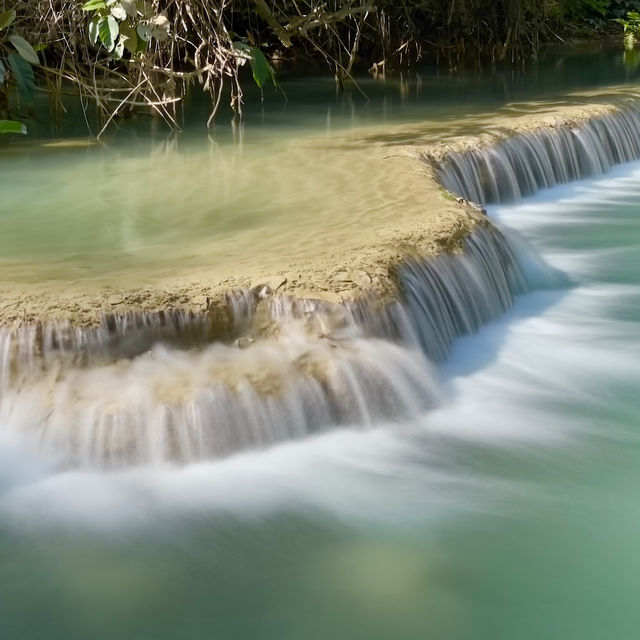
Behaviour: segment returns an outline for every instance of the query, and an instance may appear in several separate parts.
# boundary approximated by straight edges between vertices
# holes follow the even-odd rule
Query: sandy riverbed
[[[441,251],[455,249],[458,240],[484,218],[480,212],[449,197],[436,182],[428,165],[420,160],[420,153],[427,153],[436,160],[448,152],[489,144],[497,139],[537,127],[567,126],[615,109],[637,95],[628,86],[569,96],[563,101],[510,104],[494,114],[475,115],[446,122],[426,122],[408,125],[364,128],[329,137],[317,136],[293,140],[266,161],[261,157],[259,190],[252,199],[253,204],[274,199],[292,214],[271,216],[228,234],[201,234],[190,249],[194,259],[177,259],[166,249],[166,259],[156,259],[134,269],[124,261],[107,270],[70,270],[45,261],[21,260],[3,261],[0,271],[0,323],[5,326],[40,321],[67,320],[79,325],[92,325],[105,313],[181,308],[203,311],[208,300],[221,300],[226,292],[266,283],[283,293],[338,302],[359,297],[371,289],[383,297],[395,295],[393,269],[408,255],[435,255]],[[178,153],[154,172],[145,187],[147,194],[162,192],[165,207],[194,207],[198,184],[209,179],[206,153],[183,156]],[[192,183],[177,189],[170,184],[176,162]],[[246,167],[246,183],[241,172],[238,190],[250,184],[252,166]]]

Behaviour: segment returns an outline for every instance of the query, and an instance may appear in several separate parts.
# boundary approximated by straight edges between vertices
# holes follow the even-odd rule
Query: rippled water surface
[[[640,163],[617,167],[605,177],[548,190],[513,205],[490,208],[491,218],[519,232],[545,260],[568,275],[571,284],[556,290],[538,290],[518,298],[514,309],[472,336],[459,340],[441,370],[441,408],[401,423],[390,422],[365,432],[356,426],[266,451],[180,467],[140,467],[117,472],[61,471],[19,439],[0,434],[0,638],[275,639],[435,639],[450,640],[635,638],[640,621],[637,613],[640,516],[640,457],[638,388],[640,380]]]
[[[287,99],[278,91],[265,91],[264,102],[248,84],[243,125],[231,123],[230,114],[222,110],[215,131],[205,130],[207,104],[194,95],[186,112],[186,131],[174,136],[159,122],[146,119],[123,120],[105,136],[103,145],[85,146],[96,129],[72,99],[62,120],[51,125],[47,105],[43,105],[36,120],[29,123],[31,134],[22,144],[4,148],[0,154],[2,197],[0,204],[0,284],[51,282],[52,288],[71,282],[89,289],[98,285],[138,285],[154,279],[209,272],[218,278],[255,267],[257,262],[272,270],[288,260],[297,264],[322,250],[323,242],[343,244],[388,215],[389,209],[404,210],[412,206],[411,198],[403,198],[404,170],[388,160],[382,169],[371,163],[371,145],[410,144],[418,137],[437,140],[461,131],[472,133],[500,108],[505,115],[534,114],[577,100],[566,93],[592,90],[604,85],[633,83],[638,73],[625,67],[620,50],[606,49],[594,52],[569,49],[544,55],[539,65],[525,71],[487,70],[479,74],[453,75],[428,69],[383,79],[358,77],[359,87],[337,96],[330,76],[316,72],[281,77]]]

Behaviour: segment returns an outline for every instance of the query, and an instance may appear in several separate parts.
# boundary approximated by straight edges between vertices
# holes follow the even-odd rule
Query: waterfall
[[[442,185],[451,192],[479,204],[513,201],[547,187],[605,173],[614,165],[640,158],[640,109],[633,104],[617,111],[592,118],[580,124],[540,127],[529,132],[517,134],[495,144],[463,152],[451,152],[437,165],[436,174]]]
[[[304,437],[337,425],[369,426],[386,418],[403,419],[435,405],[438,395],[435,377],[422,355],[384,341],[351,340],[343,345],[294,333],[259,343],[247,350],[216,343],[194,352],[179,351],[158,345],[142,356],[105,366],[86,369],[74,367],[44,375],[4,394],[0,403],[0,419],[5,429],[32,436],[67,465],[112,467],[173,461],[183,462],[220,457],[238,451],[263,447],[280,441]]]
[[[442,254],[430,261],[410,261],[403,266],[400,273],[402,286],[406,296],[409,314],[423,350],[434,361],[439,362],[445,359],[455,338],[477,331],[481,325],[495,318],[513,305],[513,295],[527,290],[527,282],[514,252],[504,236],[497,230],[480,227],[464,241],[464,251],[460,255]]]
[[[441,397],[435,364],[445,358],[454,338],[474,331],[510,307],[516,294],[527,289],[527,279],[507,238],[496,228],[479,226],[464,242],[459,253],[443,254],[431,260],[411,259],[397,270],[402,299],[386,304],[372,298],[345,305],[273,295],[264,286],[228,297],[226,327],[206,313],[196,314],[179,311],[160,313],[109,315],[95,328],[76,328],[67,324],[27,326],[13,331],[0,329],[0,428],[32,439],[65,466],[112,467],[209,459],[307,436],[343,425],[367,427],[384,422],[415,418],[440,403]]]

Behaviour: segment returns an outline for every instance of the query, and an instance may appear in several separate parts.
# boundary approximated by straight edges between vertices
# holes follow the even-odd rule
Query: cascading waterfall
[[[33,375],[49,365],[57,365],[62,362],[90,365],[122,358],[132,357],[145,352],[156,342],[170,343],[188,348],[211,339],[212,331],[206,315],[178,310],[169,310],[158,312],[132,313],[104,315],[98,327],[85,328],[74,326],[68,322],[25,325],[14,331],[0,328],[0,390],[6,388],[12,379]]]
[[[396,269],[401,299],[384,304],[373,298],[340,305],[275,295],[267,285],[229,295],[224,305],[194,313],[177,310],[106,315],[96,328],[79,328],[67,323],[25,326],[15,330],[0,329],[0,428],[35,440],[64,466],[113,467],[211,459],[307,436],[343,425],[365,427],[390,420],[410,420],[442,401],[435,366],[445,359],[455,338],[471,333],[512,307],[514,296],[532,288],[565,286],[567,282],[508,231],[479,223],[456,253],[443,253],[433,259],[409,258]],[[573,126],[543,127],[507,139],[494,146],[446,155],[436,169],[445,188],[478,203],[513,200],[541,188],[606,171],[612,165],[640,157],[640,110],[629,107]]]
[[[526,279],[506,238],[496,229],[479,227],[466,239],[459,255],[441,255],[430,261],[411,260],[399,269],[398,277],[406,299],[380,307],[372,302],[340,305],[271,295],[264,287],[229,298],[230,321],[236,329],[221,341],[205,314],[170,313],[111,316],[95,329],[72,328],[66,325],[0,331],[0,425],[5,429],[34,439],[64,465],[102,467],[208,459],[306,436],[341,425],[365,427],[391,419],[409,419],[434,407],[441,398],[433,362],[442,361],[455,337],[475,330],[511,306],[514,294],[526,289]],[[264,332],[265,315],[271,328]]]
[[[402,284],[407,300],[407,307],[422,348],[429,358],[437,362],[444,360],[455,338],[474,332],[483,324],[495,318],[512,306],[514,294],[526,292],[527,282],[514,251],[500,232],[479,227],[466,241],[464,251],[461,255],[442,254],[432,261],[412,261],[403,266],[401,273]]]
[[[218,457],[242,450],[262,447],[279,441],[307,436],[333,425],[347,424],[368,425],[385,417],[412,415],[435,404],[437,389],[434,377],[420,355],[387,342],[356,340],[340,345],[292,333],[277,340],[266,340],[245,350],[217,343],[196,351],[184,352],[158,345],[142,356],[91,369],[70,368],[59,372],[52,372],[17,389],[4,392],[0,408],[2,424],[20,433],[30,433],[67,464],[90,466],[118,466],[143,463],[182,462]]]
[[[441,161],[436,169],[437,176],[442,185],[451,192],[479,204],[513,201],[547,187],[605,173],[613,166],[640,158],[640,108],[633,104],[617,111],[592,118],[580,124],[538,128],[529,132],[516,135],[489,146],[462,152],[451,152]]]

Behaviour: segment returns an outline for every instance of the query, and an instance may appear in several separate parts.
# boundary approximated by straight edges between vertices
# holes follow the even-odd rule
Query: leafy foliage
[[[259,48],[251,46],[243,41],[237,41],[232,44],[239,58],[243,61],[248,59],[252,70],[254,81],[259,88],[262,88],[270,79],[274,85],[277,85],[275,77],[275,70],[268,62],[264,54]]]
[[[171,26],[166,14],[156,13],[151,2],[147,0],[89,0],[82,5],[82,10],[92,15],[88,28],[88,37],[92,44],[100,43],[114,59],[121,60],[127,50],[132,58],[146,50],[148,44],[154,39],[159,42],[163,42],[169,39]]]
[[[608,18],[615,19],[623,18],[630,12],[640,12],[640,0],[612,0],[609,7]]]
[[[16,9],[10,9],[0,13],[0,117],[6,115],[9,110],[8,105],[8,89],[10,81],[15,82],[22,104],[27,107],[31,107],[35,98],[35,79],[32,65],[40,64],[37,52],[31,44],[22,36],[12,30],[17,16]],[[25,125],[14,120],[0,119],[0,134],[26,134],[27,130]]]
[[[622,24],[625,34],[628,34],[635,38],[635,37],[640,36],[640,13],[632,11],[627,14],[626,18],[618,18],[616,21],[621,24]]]
[[[16,34],[11,34],[8,39],[22,58],[31,64],[35,65],[39,64],[39,60],[34,48],[22,37]]]
[[[13,10],[8,10],[0,14],[0,30],[8,28],[14,21],[16,17],[16,11],[12,9]]]
[[[626,66],[630,69],[637,69],[640,64],[640,53],[635,49],[636,42],[640,36],[640,13],[635,11],[629,11],[625,18],[617,18],[616,22],[620,23],[623,27],[624,33],[623,41],[625,50],[624,59]]]
[[[8,58],[8,62],[16,82],[21,100],[28,106],[32,106],[35,96],[35,78],[32,66],[29,62],[16,53],[9,53]]]
[[[115,48],[119,34],[119,27],[118,23],[114,17],[110,15],[99,18],[97,28],[100,40],[107,50],[108,52],[112,52]]]
[[[0,120],[0,134],[27,134],[27,130],[26,126],[22,123],[16,121],[6,120]]]
[[[628,12],[640,12],[640,0],[416,0],[198,0],[5,0],[2,6],[14,6],[0,15],[0,91],[6,91],[9,82],[18,88],[23,103],[34,85],[25,64],[34,64],[39,58],[48,64],[39,68],[60,92],[62,78],[72,79],[82,94],[93,99],[106,124],[136,109],[152,109],[171,125],[177,127],[175,105],[195,83],[211,95],[211,123],[225,94],[235,112],[242,114],[244,77],[249,67],[256,86],[266,90],[271,83],[277,86],[273,61],[287,62],[309,59],[325,61],[341,87],[350,81],[357,64],[381,73],[415,63],[428,54],[450,69],[504,62],[523,64],[535,59],[540,42],[566,35],[582,35],[613,26],[612,19],[626,19]],[[9,31],[19,23],[21,33]]]

